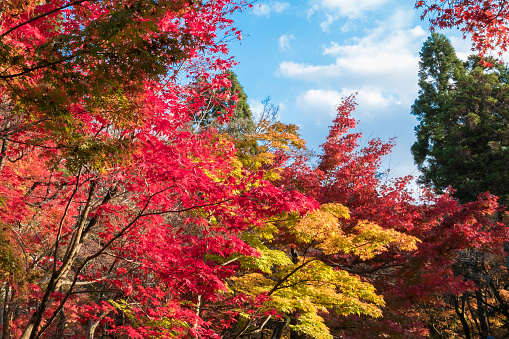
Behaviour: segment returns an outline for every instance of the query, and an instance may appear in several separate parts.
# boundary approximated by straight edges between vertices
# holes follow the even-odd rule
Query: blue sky
[[[362,132],[365,137],[379,137],[384,140],[395,137],[397,145],[384,162],[384,170],[391,168],[392,176],[418,175],[410,151],[414,138],[414,126],[418,123],[410,113],[410,108],[418,93],[417,76],[420,50],[429,33],[428,22],[421,20],[412,0],[310,0],[272,1],[258,0],[253,7],[233,16],[234,20],[243,33],[243,41],[230,44],[230,52],[239,64],[234,69],[247,95],[252,110],[257,111],[265,97],[270,96],[272,103],[280,106],[279,117],[282,122],[300,125],[302,137],[307,141],[308,147],[317,151],[324,141],[335,114],[335,106],[340,103],[342,97],[358,92],[357,98],[358,106],[354,116],[360,122],[356,131]],[[460,58],[469,54],[470,42],[462,40],[459,32],[451,30],[448,34]]]

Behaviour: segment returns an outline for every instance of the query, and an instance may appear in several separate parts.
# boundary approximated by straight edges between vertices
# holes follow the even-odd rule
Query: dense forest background
[[[380,170],[382,158],[391,152],[395,140],[372,139],[360,145],[361,134],[352,132],[357,122],[352,117],[356,104],[355,93],[338,103],[336,116],[318,155],[307,149],[297,126],[277,121],[277,107],[266,101],[261,116],[254,117],[247,103],[247,96],[233,72],[226,41],[242,36],[228,15],[251,5],[230,0],[53,0],[9,0],[0,3],[0,338],[272,338],[509,338],[509,246],[507,173],[509,70],[489,52],[507,49],[509,8],[505,1],[417,1],[416,8],[436,27],[458,27],[471,37],[477,53],[462,62],[445,36],[433,32],[422,48],[419,76],[420,93],[410,111],[420,119],[412,152],[421,172],[422,195],[416,198],[409,189],[412,177],[389,179]]]

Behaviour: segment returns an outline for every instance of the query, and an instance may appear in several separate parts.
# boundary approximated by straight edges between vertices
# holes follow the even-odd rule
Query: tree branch
[[[63,6],[56,8],[52,10],[38,15],[11,28],[1,35],[0,38],[2,38],[6,36],[15,30],[21,27],[37,20],[44,17],[62,10],[66,8],[71,7],[75,5],[80,4],[86,1],[94,2],[96,0],[78,0]]]

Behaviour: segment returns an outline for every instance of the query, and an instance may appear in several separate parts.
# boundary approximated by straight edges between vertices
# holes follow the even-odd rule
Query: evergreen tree
[[[502,204],[509,204],[509,151],[509,132],[507,128],[509,116],[509,70],[506,65],[498,63],[480,63],[480,56],[471,56],[464,64],[458,59],[450,42],[445,36],[435,33],[424,43],[421,55],[419,78],[420,93],[412,108],[412,114],[416,115],[421,123],[415,128],[417,140],[412,147],[414,159],[422,173],[420,181],[440,192],[450,186],[456,191],[452,194],[462,203],[475,201],[479,194],[487,191],[498,196]],[[462,276],[464,280],[473,282],[477,291],[450,296],[448,301],[454,310],[460,321],[465,338],[474,338],[476,330],[480,338],[487,338],[490,331],[488,312],[497,315],[503,324],[502,328],[508,325],[509,313],[505,304],[499,296],[504,289],[503,281],[507,281],[507,274],[497,268],[504,259],[479,250],[465,250],[458,253],[457,262],[454,266],[455,274]],[[476,307],[465,310],[465,303],[476,303]],[[470,316],[474,320],[476,327],[469,325]],[[431,320],[430,327],[433,333],[434,327]],[[486,300],[490,300],[491,305],[486,305]]]
[[[206,107],[201,110],[201,114],[196,116],[195,121],[196,128],[200,129],[212,127],[219,129],[237,138],[253,132],[255,127],[251,110],[247,101],[247,97],[242,86],[239,82],[236,75],[233,71],[227,71],[227,77],[230,82],[230,87],[226,86],[219,89],[208,89],[209,93],[209,100]],[[229,114],[231,114],[228,120],[223,119]]]
[[[452,105],[452,85],[459,74],[464,72],[461,62],[457,57],[449,40],[441,34],[433,33],[425,42],[420,54],[419,84],[420,88],[419,95],[412,108],[412,114],[417,116],[420,122],[415,128],[417,139],[411,149],[416,163],[423,174],[421,178],[424,184],[431,184],[440,188],[444,186],[437,175],[440,165],[435,161],[434,152],[437,144],[445,138],[444,128],[444,121]]]
[[[462,202],[474,201],[478,194],[487,191],[499,196],[502,203],[507,204],[509,200],[509,172],[507,168],[509,161],[509,132],[507,126],[509,115],[509,69],[504,65],[497,63],[490,67],[482,67],[477,56],[472,56],[464,64],[457,58],[452,46],[445,36],[433,32],[422,48],[419,76],[420,94],[412,107],[412,113],[418,117],[420,123],[416,128],[417,141],[412,145],[412,151],[415,161],[422,173],[420,180],[425,184],[441,191],[450,186],[456,190],[454,196]]]

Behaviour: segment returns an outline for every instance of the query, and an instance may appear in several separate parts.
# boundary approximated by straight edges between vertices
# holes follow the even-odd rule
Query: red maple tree
[[[509,20],[509,6],[505,1],[497,0],[452,1],[450,0],[417,0],[415,6],[416,8],[422,10],[421,18],[429,17],[432,28],[459,28],[463,33],[464,38],[471,37],[473,45],[472,48],[477,51],[483,56],[491,51],[496,50],[500,54],[506,51],[509,45],[509,32],[508,28]]]
[[[214,316],[214,323],[207,321],[214,312],[205,305],[236,303],[225,294],[225,279],[235,273],[235,265],[222,265],[208,258],[212,256],[228,257],[232,253],[257,254],[238,237],[239,232],[283,211],[303,213],[314,206],[312,200],[294,192],[285,192],[263,179],[263,173],[239,167],[235,160],[236,152],[234,144],[212,131],[195,135],[192,119],[208,108],[210,97],[200,94],[229,86],[225,72],[234,62],[221,56],[228,50],[217,34],[238,34],[225,15],[242,6],[232,1],[61,1],[43,2],[2,2],[0,87],[1,101],[0,121],[1,163],[1,249],[6,255],[2,265],[3,337],[37,338],[53,336],[83,336],[92,339],[98,332],[124,334],[134,338],[159,337],[216,337],[222,321],[230,322],[227,314]],[[217,91],[217,101],[225,100],[228,93]]]
[[[333,317],[329,319],[331,328],[336,329],[337,333],[349,338],[365,338],[367,329],[379,334],[383,333],[391,337],[414,338],[428,336],[431,321],[423,310],[423,305],[434,305],[446,303],[450,295],[461,295],[462,292],[476,290],[475,283],[457,272],[455,267],[465,251],[479,250],[499,256],[504,254],[502,247],[509,235],[508,229],[494,217],[499,208],[496,197],[487,193],[480,195],[477,201],[462,205],[448,194],[439,196],[430,191],[424,191],[418,198],[410,191],[411,176],[389,179],[380,173],[381,159],[390,152],[394,141],[384,142],[378,139],[368,140],[365,147],[359,148],[361,133],[351,133],[357,122],[350,116],[355,108],[355,96],[349,96],[337,107],[338,113],[325,143],[316,168],[311,168],[306,161],[293,161],[299,157],[292,157],[284,171],[281,186],[299,190],[315,198],[320,204],[339,203],[349,208],[350,218],[343,221],[343,231],[351,232],[359,221],[369,221],[388,229],[393,229],[418,238],[417,250],[412,252],[401,251],[393,247],[368,260],[352,255],[341,255],[326,258],[328,264],[362,277],[376,286],[378,291],[382,293],[386,302],[383,319],[353,317],[345,318]]]

